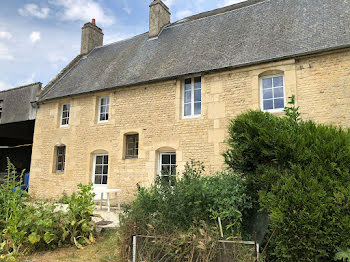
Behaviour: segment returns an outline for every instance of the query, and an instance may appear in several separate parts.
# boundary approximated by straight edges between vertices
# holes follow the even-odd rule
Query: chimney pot
[[[102,46],[103,44],[103,34],[104,36],[102,29],[97,26],[96,25],[96,20],[92,18],[92,22],[87,23],[82,27],[81,46],[81,54],[86,54],[90,52],[93,49],[98,46]]]
[[[154,0],[150,5],[149,29],[149,36],[150,38],[157,37],[163,28],[165,26],[169,24],[170,24],[170,15],[169,9],[164,3],[162,0]]]

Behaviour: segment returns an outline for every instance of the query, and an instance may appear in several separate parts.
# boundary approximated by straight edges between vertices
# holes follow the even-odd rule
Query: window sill
[[[69,125],[60,125],[60,128],[65,128],[65,129],[69,128]]]
[[[129,158],[131,157],[127,158],[129,157],[124,157],[123,160],[130,160],[128,161],[132,160],[130,161],[135,160],[139,160],[139,157]]]
[[[283,113],[284,111],[284,107],[283,109],[279,109],[267,110],[262,110],[263,112],[268,113],[274,114],[277,113]]]
[[[188,119],[197,119],[202,118],[202,117],[201,113],[200,115],[188,116],[182,116],[182,118],[183,120]]]
[[[62,172],[59,172],[57,171],[52,174],[57,175],[64,175],[66,173]]]

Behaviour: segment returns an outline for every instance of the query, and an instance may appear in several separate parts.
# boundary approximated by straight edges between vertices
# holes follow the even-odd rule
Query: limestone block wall
[[[163,151],[176,151],[177,159],[177,171],[181,172],[186,161],[193,159],[202,161],[210,174],[223,168],[223,158],[221,154],[225,149],[225,143],[229,121],[246,110],[260,108],[260,93],[259,80],[261,76],[282,72],[285,80],[285,97],[295,94],[302,114],[305,119],[313,119],[319,122],[349,126],[350,88],[349,60],[350,50],[344,50],[340,52],[327,53],[301,58],[296,60],[292,59],[222,72],[202,75],[202,113],[200,118],[182,119],[182,82],[184,78],[159,83],[111,90],[50,101],[41,104],[37,114],[32,157],[30,193],[38,198],[58,198],[64,191],[69,194],[76,190],[76,184],[92,182],[93,164],[93,155],[100,152],[108,152],[109,158],[108,188],[122,188],[121,200],[125,202],[130,201],[137,189],[136,184],[146,186],[154,183],[158,170],[158,154]],[[139,155],[137,159],[124,159],[124,135],[128,133],[139,133]],[[97,123],[98,102],[99,96],[110,96],[110,114],[108,123]],[[66,168],[64,174],[57,174],[54,170],[56,144],[64,144],[66,148]],[[69,127],[59,127],[61,104],[70,102],[71,108]]]

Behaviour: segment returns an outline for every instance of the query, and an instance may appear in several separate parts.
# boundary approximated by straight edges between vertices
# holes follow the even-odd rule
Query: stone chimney
[[[164,26],[170,24],[170,15],[169,8],[160,0],[154,0],[150,5],[149,29],[149,38],[157,37],[161,31]]]
[[[103,35],[104,35],[101,28],[97,27],[96,24],[95,19],[92,19],[92,22],[89,22],[85,24],[82,28],[81,45],[81,54],[85,54],[89,53],[92,49],[98,46],[102,46],[103,44]]]

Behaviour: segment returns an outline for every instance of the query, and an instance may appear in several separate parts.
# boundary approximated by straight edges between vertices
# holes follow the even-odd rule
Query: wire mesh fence
[[[144,262],[148,261],[153,262],[171,262],[176,261],[199,262],[203,261],[220,262],[233,262],[231,261],[244,262],[257,261],[257,250],[259,250],[258,243],[255,247],[255,241],[228,241],[220,240],[208,242],[205,245],[201,240],[197,240],[196,243],[184,242],[180,240],[168,239],[163,237],[145,236],[138,235],[133,237],[133,247],[132,262]]]

